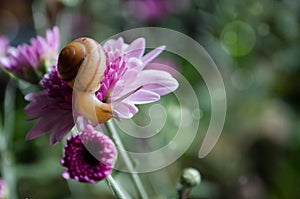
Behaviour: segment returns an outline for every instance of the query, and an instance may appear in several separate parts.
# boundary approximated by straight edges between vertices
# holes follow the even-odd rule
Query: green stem
[[[109,175],[106,179],[106,181],[108,185],[111,189],[115,196],[120,199],[124,199],[126,198],[124,193],[122,192],[120,188],[111,175]]]
[[[8,186],[10,194],[10,198],[15,199],[17,199],[16,182],[17,178],[15,172],[15,167],[14,163],[13,154],[11,148],[13,136],[15,116],[15,88],[14,83],[11,79],[7,84],[6,93],[5,91],[4,110],[4,114],[3,116],[4,120],[0,130],[1,145],[0,150],[0,162],[1,170],[4,180]]]
[[[187,199],[188,198],[191,191],[191,188],[184,188],[186,187],[182,188],[182,189],[178,191],[178,198],[181,199]]]
[[[123,159],[130,173],[138,191],[142,199],[148,199],[147,193],[146,192],[143,186],[140,178],[134,169],[132,161],[131,161],[129,156],[126,151],[124,146],[114,125],[112,120],[109,120],[109,121],[105,123],[105,125],[107,129],[119,150],[120,155]]]

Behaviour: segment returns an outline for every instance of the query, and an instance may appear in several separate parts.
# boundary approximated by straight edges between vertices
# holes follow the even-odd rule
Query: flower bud
[[[193,187],[194,187],[200,184],[201,178],[200,174],[196,169],[192,168],[185,168],[181,176],[177,185],[177,190],[179,198],[180,199],[184,199],[188,198],[189,195]]]
[[[180,184],[184,185],[185,187],[189,187],[191,188],[197,186],[199,183],[200,185],[201,178],[200,174],[196,169],[192,168],[185,168],[180,178]]]
[[[92,183],[96,183],[106,178],[111,172],[115,163],[117,155],[117,150],[114,144],[110,138],[104,134],[96,131],[91,125],[87,125],[84,131],[81,132],[77,135],[73,135],[67,139],[67,142],[65,146],[65,151],[63,157],[61,161],[62,166],[66,167],[66,171],[62,174],[65,179],[73,179],[80,182]],[[90,153],[93,152],[93,154]]]

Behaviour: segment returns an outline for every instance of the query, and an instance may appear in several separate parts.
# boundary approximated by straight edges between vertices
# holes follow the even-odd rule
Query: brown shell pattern
[[[86,50],[84,45],[79,42],[73,41],[63,48],[59,55],[58,62],[58,71],[61,77],[64,81],[72,81],[76,76],[78,72],[80,66],[84,60],[86,56]]]

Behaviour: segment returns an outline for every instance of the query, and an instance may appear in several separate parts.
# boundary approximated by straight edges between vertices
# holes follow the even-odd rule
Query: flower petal
[[[25,107],[24,112],[30,116],[26,120],[32,120],[40,118],[39,120],[26,136],[26,140],[30,140],[40,136],[50,131],[50,143],[53,144],[59,141],[71,130],[74,125],[74,122],[72,112],[72,90],[67,84],[67,83],[60,79],[56,67],[53,67],[50,74],[45,75],[41,82],[41,86],[45,89],[44,90],[29,94],[25,96],[26,101],[27,100],[31,102]]]
[[[145,104],[153,102],[160,100],[160,95],[156,93],[149,90],[142,89],[131,95],[129,99],[130,103],[139,104]]]
[[[59,33],[57,27],[52,30],[47,30],[46,39],[40,36],[35,37],[30,39],[30,44],[20,44],[15,48],[11,47],[7,50],[6,54],[7,59],[1,61],[6,65],[0,64],[11,73],[19,78],[29,82],[37,84],[40,79],[40,75],[45,73],[45,62],[47,67],[52,65],[56,62],[57,56],[57,52],[59,44]]]
[[[128,67],[128,69],[134,69],[139,70],[143,69],[144,64],[142,62],[140,59],[134,57],[130,57],[127,61],[126,63],[126,67]]]
[[[131,118],[138,112],[138,108],[133,104],[129,103],[122,101],[124,102],[119,102],[115,104],[114,103],[112,104],[113,108],[114,115],[118,118]]]
[[[48,116],[50,117],[42,117],[35,125],[27,134],[26,136],[26,140],[31,140],[40,136],[48,132],[57,122],[57,118],[56,117],[58,113],[59,112],[54,112],[52,111],[47,114],[51,114]],[[44,113],[46,114],[48,113]],[[56,119],[54,119],[55,117]]]
[[[111,172],[117,157],[117,150],[114,144],[110,138],[104,134],[96,131],[91,126],[87,126],[84,131],[80,132],[76,135],[72,135],[71,137],[67,138],[67,142],[64,147],[65,151],[61,160],[61,165],[66,168],[65,172],[63,173],[63,177],[67,179],[73,179],[80,182],[96,183],[102,180],[108,176]]]
[[[142,58],[142,62],[144,63],[144,67],[146,65],[156,58],[166,47],[167,46],[162,46],[158,47],[148,53],[144,56]]]
[[[120,94],[117,96],[121,96],[140,87],[141,87],[145,90],[148,90],[156,93],[160,95],[164,95],[169,93],[172,92],[178,88],[178,83],[176,79],[174,78],[168,73],[164,71],[154,70],[144,70],[139,73],[137,80],[127,84],[126,88],[123,89],[122,93],[118,93]]]
[[[54,125],[50,132],[50,144],[52,145],[62,140],[64,136],[70,132],[74,126],[73,115],[69,113],[67,114],[65,114],[62,118],[61,116],[61,120]]]
[[[157,93],[160,95],[164,95],[169,93],[172,92],[177,89],[179,84],[178,83],[176,79],[174,78],[168,73],[164,71],[154,70],[143,70],[140,75],[139,78],[139,82],[136,84],[140,84],[143,85],[144,89],[147,89]]]
[[[139,38],[135,40],[129,45],[130,46],[126,49],[125,53],[129,56],[127,57],[132,57],[141,58],[144,53],[145,47],[145,39],[143,38]]]

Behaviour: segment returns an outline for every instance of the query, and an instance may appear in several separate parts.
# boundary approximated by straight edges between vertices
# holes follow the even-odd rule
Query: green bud
[[[192,168],[185,168],[183,172],[180,179],[180,184],[184,185],[183,186],[191,188],[196,186],[200,184],[201,178],[200,174],[196,169]]]
[[[194,187],[200,184],[201,180],[201,178],[200,174],[196,169],[192,168],[186,168],[180,177],[179,181],[177,185],[178,198],[180,199],[184,199],[188,198],[189,195],[193,187]]]

